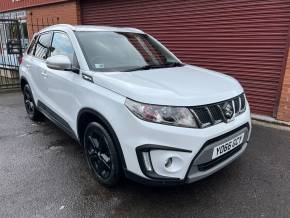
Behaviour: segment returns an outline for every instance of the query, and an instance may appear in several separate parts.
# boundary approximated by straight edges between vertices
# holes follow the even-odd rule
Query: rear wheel
[[[84,149],[87,162],[90,168],[98,182],[105,186],[110,187],[115,185],[119,182],[121,175],[121,168],[119,163],[118,155],[111,137],[107,131],[103,126],[95,122],[91,122],[87,127],[85,131],[84,138]]]
[[[26,84],[23,89],[24,100],[25,108],[30,119],[34,121],[38,121],[42,119],[43,117],[41,113],[37,110],[33,97],[31,90],[28,84]]]

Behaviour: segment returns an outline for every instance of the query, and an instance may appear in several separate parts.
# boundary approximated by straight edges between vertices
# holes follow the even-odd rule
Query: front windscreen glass
[[[85,32],[81,31],[76,33],[79,42],[91,70],[103,72],[116,71],[125,71],[144,70],[153,68],[176,67],[183,65],[172,54],[154,39],[148,35],[144,34],[124,32],[111,32],[91,31]]]

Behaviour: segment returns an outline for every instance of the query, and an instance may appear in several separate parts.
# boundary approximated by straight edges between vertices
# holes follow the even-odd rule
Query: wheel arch
[[[83,144],[83,138],[84,132],[86,127],[90,122],[95,121],[99,123],[104,126],[104,127],[108,132],[112,138],[117,150],[123,169],[126,169],[126,164],[121,146],[118,138],[113,128],[108,120],[99,112],[93,109],[89,108],[82,108],[79,112],[77,118],[77,130],[78,138],[80,143]]]
[[[29,84],[27,80],[24,76],[21,76],[20,80],[21,90],[23,91],[25,85],[28,84]]]

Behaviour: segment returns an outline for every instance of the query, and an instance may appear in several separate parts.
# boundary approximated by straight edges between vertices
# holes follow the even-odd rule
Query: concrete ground
[[[107,189],[101,186],[93,179],[86,165],[81,147],[49,121],[34,123],[28,119],[23,104],[22,95],[18,92],[14,93],[0,94],[0,218],[23,217],[27,218],[38,217],[139,217],[262,217],[290,217],[290,132],[258,125],[254,125],[252,137],[250,144],[242,157],[229,166],[208,178],[193,184],[175,187],[148,187],[125,180],[119,187],[112,189]]]

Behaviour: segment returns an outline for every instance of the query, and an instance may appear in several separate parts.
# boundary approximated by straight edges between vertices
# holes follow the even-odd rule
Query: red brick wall
[[[2,12],[16,10],[20,9],[21,10],[29,7],[42,5],[55,3],[57,2],[61,2],[68,1],[70,0],[0,0],[0,12]]]
[[[278,110],[277,119],[279,120],[286,121],[290,121],[290,48],[289,51],[286,66],[285,74],[282,86],[282,89],[280,101]]]
[[[71,24],[73,25],[80,24],[80,15],[79,4],[75,1],[70,1],[68,2],[51,4],[45,6],[35,7],[27,9],[27,22],[29,35],[30,39],[33,34],[46,26],[59,23]],[[39,26],[36,25],[38,24]]]

